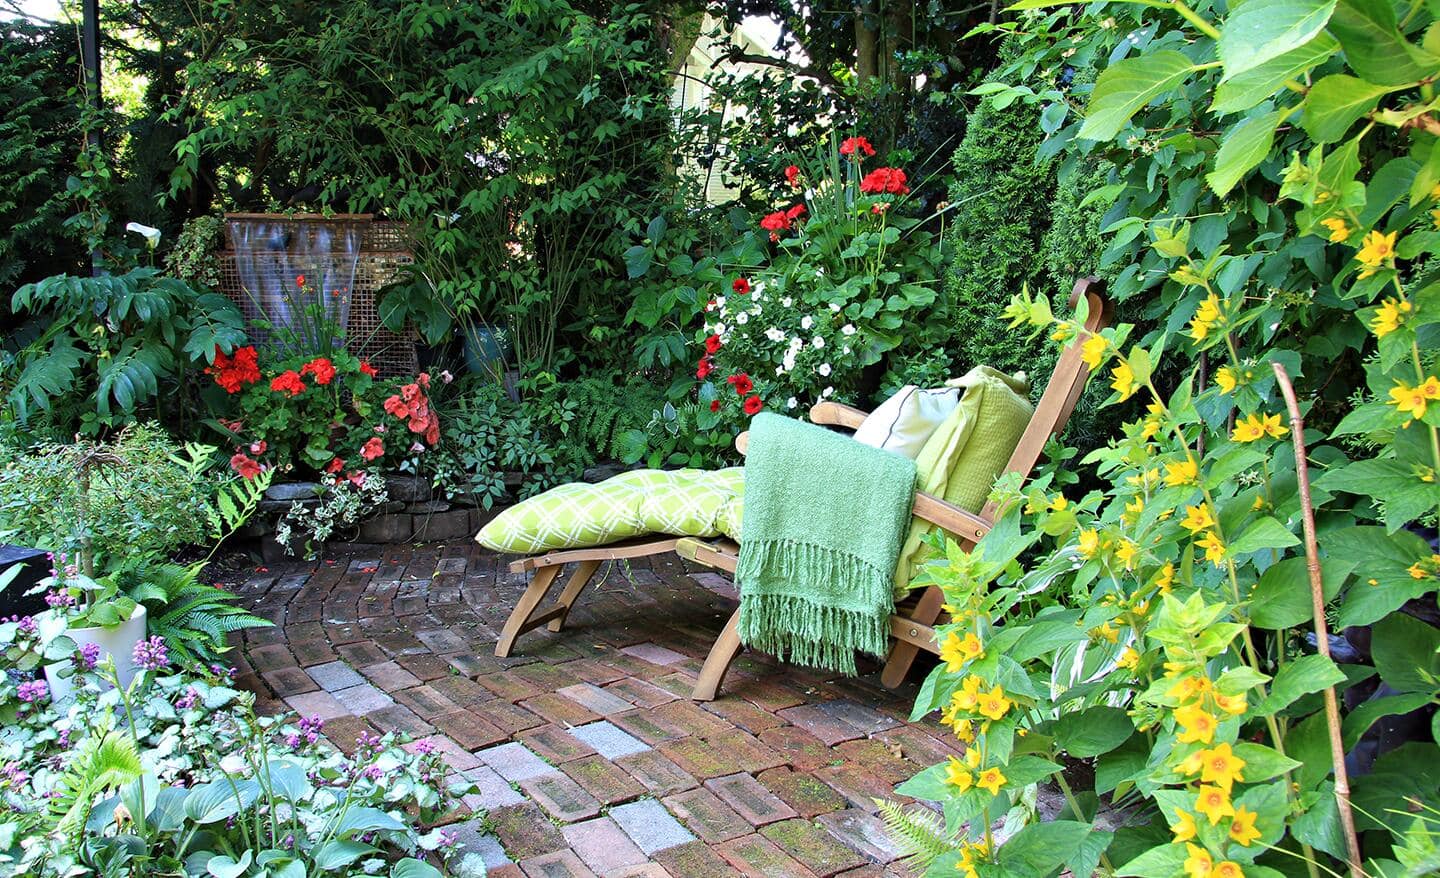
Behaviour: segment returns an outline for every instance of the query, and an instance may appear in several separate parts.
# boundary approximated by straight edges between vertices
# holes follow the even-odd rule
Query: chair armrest
[[[914,515],[966,541],[973,543],[984,537],[993,527],[993,522],[981,516],[969,512],[928,493],[917,491],[913,508]]]
[[[853,430],[857,429],[867,416],[866,412],[843,404],[831,402],[820,402],[810,410],[810,418],[812,422],[821,425],[839,426]]]

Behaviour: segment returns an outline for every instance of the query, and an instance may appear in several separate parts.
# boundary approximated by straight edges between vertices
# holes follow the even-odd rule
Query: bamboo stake
[[[1307,454],[1303,433],[1304,423],[1290,378],[1282,364],[1273,361],[1272,366],[1288,410],[1295,452],[1297,482],[1301,505],[1305,549],[1314,617],[1313,625],[1319,653],[1330,660],[1331,656],[1324,606],[1323,577],[1318,550],[1313,503],[1311,499]],[[1324,701],[1335,781],[1335,798],[1348,853],[1348,864],[1352,878],[1365,878],[1351,802],[1337,697],[1333,685],[1324,689]]]

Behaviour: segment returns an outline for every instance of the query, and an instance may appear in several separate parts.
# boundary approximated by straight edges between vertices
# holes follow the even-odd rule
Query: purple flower
[[[186,692],[181,698],[177,700],[175,705],[177,709],[183,710],[187,710],[195,706],[199,698],[199,694],[194,687],[188,687]]]
[[[64,729],[59,733],[58,744],[61,749],[68,749],[70,745],[70,741],[71,729]]]
[[[36,680],[21,683],[17,688],[17,695],[22,702],[29,703],[34,703],[48,696],[49,692],[47,683],[42,680]]]
[[[302,739],[300,735],[296,733],[286,734],[285,741],[286,746],[293,750],[299,751],[302,746]]]
[[[378,749],[381,742],[380,736],[364,732],[357,737],[357,748],[362,751],[372,751]]]
[[[446,829],[441,829],[439,836],[439,846],[443,848],[451,847],[459,842],[458,834]]]
[[[377,765],[371,765],[364,772],[369,779],[373,781],[378,781],[384,774],[383,770]]]
[[[27,635],[34,634],[37,630],[37,624],[32,616],[27,615],[18,619],[18,627],[20,632]]]
[[[12,788],[16,788],[26,783],[30,779],[30,775],[16,762],[10,762],[0,769],[0,774],[8,783]]]
[[[435,752],[436,748],[434,742],[428,739],[423,739],[415,743],[414,748],[414,752],[421,755],[429,755]]]
[[[52,608],[58,608],[62,607],[67,608],[72,606],[76,603],[74,596],[65,591],[51,591],[46,594],[45,599],[48,606]]]
[[[169,664],[168,650],[162,637],[155,635],[150,637],[148,641],[143,640],[137,643],[133,651],[132,656],[135,666],[147,670],[158,670],[165,667]]]
[[[93,670],[99,662],[101,654],[101,650],[98,644],[92,643],[85,643],[80,647],[78,666],[84,670]]]

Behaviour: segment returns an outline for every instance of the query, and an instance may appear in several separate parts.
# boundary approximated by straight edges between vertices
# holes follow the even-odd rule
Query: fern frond
[[[60,816],[55,831],[65,837],[78,837],[97,796],[105,791],[118,788],[138,777],[143,769],[133,740],[128,736],[107,732],[102,735],[88,736],[77,746],[49,804],[52,813]]]
[[[907,810],[897,803],[887,800],[876,800],[888,834],[912,869],[923,872],[939,857],[958,853],[959,846],[947,833],[942,818],[933,812],[922,808],[914,808]]]

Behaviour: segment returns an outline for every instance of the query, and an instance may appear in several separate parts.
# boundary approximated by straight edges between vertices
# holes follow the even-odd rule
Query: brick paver
[[[326,736],[349,753],[360,733],[399,732],[430,742],[455,775],[479,788],[464,798],[458,831],[464,849],[480,854],[496,878],[619,876],[650,878],[734,875],[872,877],[908,876],[870,798],[893,795],[893,784],[957,751],[955,740],[935,722],[906,723],[916,683],[893,693],[872,677],[841,681],[748,652],[732,669],[720,700],[705,705],[688,696],[713,638],[735,606],[733,587],[717,573],[691,570],[675,556],[641,559],[608,569],[580,599],[562,633],[539,630],[523,635],[512,658],[496,659],[493,645],[527,579],[469,541],[422,546],[362,546],[310,563],[293,562],[250,573],[232,587],[276,628],[246,632],[235,655],[238,684],[254,690],[260,707],[322,716]]]

